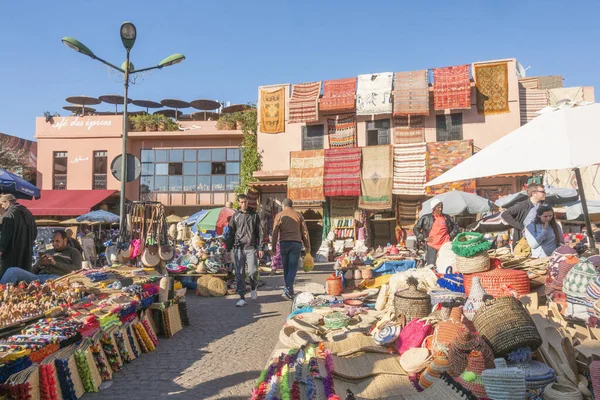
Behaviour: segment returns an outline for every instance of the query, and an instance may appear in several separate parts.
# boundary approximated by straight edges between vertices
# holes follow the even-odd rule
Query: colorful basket
[[[494,355],[492,350],[488,344],[478,335],[469,331],[465,328],[461,329],[457,337],[450,344],[448,354],[452,372],[456,375],[460,375],[466,370],[470,353],[475,350],[481,352],[484,362],[486,368],[494,368]]]
[[[446,272],[440,276],[438,280],[437,279],[437,284],[442,288],[452,291],[457,292],[464,292],[464,278],[462,274],[458,273],[453,273],[453,268],[450,266],[446,268]]]
[[[529,390],[541,391],[549,384],[555,381],[556,378],[554,370],[545,364],[537,361],[532,361],[532,353],[530,349],[526,348],[521,348],[511,353],[507,356],[509,366],[519,368],[525,374],[526,388]]]
[[[339,329],[347,327],[349,323],[350,319],[345,313],[339,312],[336,311],[325,316],[324,319],[325,327],[329,329]]]
[[[436,325],[434,333],[433,345],[434,351],[441,351],[447,353],[451,344],[458,336],[462,329],[466,329],[465,325],[462,322],[462,307],[454,307],[451,311],[450,317],[448,320],[440,322]]]
[[[418,282],[414,277],[409,277],[407,282],[409,287],[407,289],[396,292],[394,296],[394,308],[397,316],[404,315],[408,322],[414,318],[423,318],[427,316],[431,313],[431,297],[426,293],[417,289]]]
[[[489,271],[464,276],[465,292],[469,297],[474,278],[478,277],[485,292],[494,297],[499,297],[507,295],[508,291],[514,291],[520,295],[526,295],[530,293],[530,280],[528,274],[522,270],[516,270],[497,268]]]
[[[482,373],[482,377],[486,392],[488,397],[495,400],[501,400],[526,399],[526,389],[524,372],[517,368],[508,368],[506,362],[502,357],[495,360],[495,369],[487,369]]]
[[[472,280],[472,287],[463,309],[463,313],[468,320],[472,321],[476,312],[484,303],[484,299],[487,293],[481,284],[480,278],[475,276]]]

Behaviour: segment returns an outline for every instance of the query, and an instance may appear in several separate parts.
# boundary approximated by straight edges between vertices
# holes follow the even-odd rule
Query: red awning
[[[19,203],[28,208],[34,216],[78,216],[90,212],[92,208],[116,192],[113,190],[42,190],[40,199],[36,200],[19,200]]]

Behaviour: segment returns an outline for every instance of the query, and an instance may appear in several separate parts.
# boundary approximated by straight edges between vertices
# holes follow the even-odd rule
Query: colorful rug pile
[[[441,68],[434,69],[434,110],[460,109],[471,109],[471,88],[469,72],[469,64],[465,65]]]
[[[530,121],[538,115],[537,112],[548,105],[548,90],[528,89],[519,83],[520,114],[521,121],[521,125],[523,125]]]
[[[355,218],[355,213],[358,208],[357,202],[357,198],[332,197],[330,200],[330,216],[332,219],[339,218]]]
[[[420,196],[425,195],[426,169],[426,158],[427,144],[422,143],[395,145],[393,151],[393,184],[392,193],[398,195],[416,195]]]
[[[401,72],[395,72],[394,77],[393,106],[393,116],[419,115],[429,115],[429,97],[428,74],[428,70],[417,70],[419,71]]]
[[[359,207],[368,210],[386,210],[391,208],[392,204],[393,169],[392,162],[392,147],[388,145],[374,146],[362,147],[362,158],[365,162],[362,163],[361,179],[361,195],[359,198]]]
[[[325,150],[325,161],[323,183],[325,197],[342,196],[360,196],[361,156],[361,149],[356,147],[354,148],[338,148]]]
[[[321,113],[341,113],[354,112],[356,105],[356,90],[357,78],[345,78],[341,79],[324,81],[323,95],[319,102],[319,109]]]
[[[285,132],[285,88],[282,87],[274,90],[262,89],[260,91],[260,131],[263,133],[273,134]]]
[[[475,65],[476,96],[477,109],[480,114],[489,115],[509,112],[508,93],[508,66],[507,62],[500,62],[502,63],[484,64]]]
[[[332,148],[340,148],[355,147],[357,146],[356,139],[356,121],[353,115],[345,118],[335,119],[328,119],[327,122],[328,127],[329,147]]]
[[[394,144],[404,144],[421,143],[425,142],[425,126],[424,124],[425,116],[415,116],[411,115],[409,116],[395,116],[393,119],[393,124]]]
[[[292,84],[292,93],[289,102],[289,123],[301,123],[310,122],[318,120],[318,101],[321,89],[321,82],[311,82],[311,83]]]
[[[357,115],[366,115],[391,114],[393,105],[391,100],[392,90],[393,73],[387,72],[376,74],[364,74],[358,76],[358,87],[356,97],[356,109]]]
[[[462,141],[427,142],[427,183],[441,175],[448,170],[462,162],[473,155],[473,140],[464,140]],[[428,195],[438,195],[453,190],[458,190],[470,193],[476,193],[476,180],[462,181],[427,187],[426,190]]]
[[[293,151],[290,153],[291,159],[290,164],[290,174],[288,180],[288,197],[294,201],[324,201],[325,199],[323,192],[324,158],[324,150],[309,150],[305,151]]]

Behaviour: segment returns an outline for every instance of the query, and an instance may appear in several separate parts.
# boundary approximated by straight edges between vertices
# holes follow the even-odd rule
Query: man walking
[[[505,210],[500,216],[513,228],[512,241],[513,239],[513,248],[521,239],[526,226],[533,222],[536,216],[536,212],[538,207],[543,204],[546,198],[546,193],[544,188],[542,185],[533,183],[527,187],[527,194],[529,199],[520,202]]]
[[[257,300],[258,268],[258,258],[262,258],[263,252],[257,248],[262,244],[262,234],[259,215],[256,212],[248,208],[248,197],[242,194],[238,196],[239,210],[232,216],[229,222],[229,232],[226,245],[229,252],[233,249],[234,266],[236,279],[237,292],[241,299],[235,304],[238,308],[246,305],[245,296],[246,292],[245,273],[245,267],[247,264],[251,290],[251,296],[252,300]]]
[[[26,207],[18,203],[15,197],[11,194],[0,195],[0,205],[5,211],[2,220],[2,233],[0,236],[0,258],[2,261],[2,274],[9,268],[16,267],[30,272],[33,259],[33,247],[37,234],[37,228],[34,217]]]
[[[280,248],[280,252],[283,263],[283,268],[285,285],[282,297],[288,300],[292,300],[294,293],[293,288],[294,284],[303,243],[307,254],[311,252],[310,239],[307,227],[303,215],[293,209],[293,203],[291,199],[287,198],[282,201],[282,211],[275,216],[272,238],[272,248],[276,250],[278,241]]]
[[[426,256],[426,265],[435,265],[438,251],[442,245],[454,239],[459,232],[459,227],[450,216],[443,214],[443,203],[438,199],[432,199],[431,204],[432,212],[421,217],[416,224],[413,229],[416,239],[420,242],[425,242],[427,247]]]

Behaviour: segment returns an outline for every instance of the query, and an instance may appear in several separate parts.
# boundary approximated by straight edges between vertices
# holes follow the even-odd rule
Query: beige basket
[[[490,270],[490,259],[489,255],[487,251],[482,251],[470,258],[459,256],[456,257],[456,266],[459,273],[465,274],[469,274],[481,272],[485,272]]]

